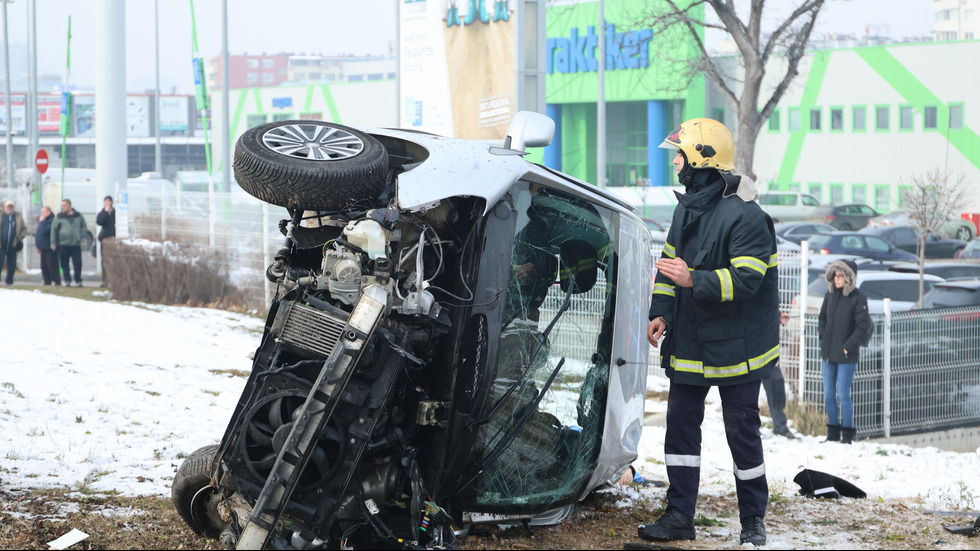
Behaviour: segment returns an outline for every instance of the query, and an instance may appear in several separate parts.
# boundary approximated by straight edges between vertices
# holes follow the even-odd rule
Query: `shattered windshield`
[[[516,511],[576,500],[594,470],[600,446],[608,382],[614,311],[618,215],[577,197],[531,183],[519,182],[508,196],[515,211],[515,237],[511,258],[511,272],[495,377],[489,403],[497,408],[480,430],[471,465],[485,470],[474,484],[478,509]]]

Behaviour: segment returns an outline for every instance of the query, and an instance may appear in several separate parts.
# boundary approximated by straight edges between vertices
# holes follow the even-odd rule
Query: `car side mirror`
[[[504,143],[504,148],[525,154],[527,147],[545,147],[551,144],[555,131],[555,122],[547,116],[536,112],[521,111],[516,114],[510,123]]]

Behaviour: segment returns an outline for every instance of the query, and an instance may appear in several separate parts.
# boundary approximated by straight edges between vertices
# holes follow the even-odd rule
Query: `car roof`
[[[950,288],[955,288],[974,291],[980,291],[980,278],[973,279],[961,279],[946,281],[937,285],[938,286]]]
[[[942,268],[949,267],[972,266],[976,266],[978,270],[980,270],[980,266],[974,263],[950,261],[936,261],[936,262],[927,260],[925,265],[927,268],[932,267]],[[899,262],[892,269],[896,271],[904,271],[913,270],[918,272],[919,267],[917,263],[913,262]]]
[[[884,271],[877,270],[859,271],[856,278],[858,283],[870,280],[904,281],[913,280],[918,280],[919,274],[915,273]],[[944,282],[944,279],[934,275],[924,274],[924,280],[934,282]]]

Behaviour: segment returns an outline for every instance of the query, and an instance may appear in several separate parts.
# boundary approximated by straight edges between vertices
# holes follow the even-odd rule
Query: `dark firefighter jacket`
[[[677,383],[702,386],[739,384],[762,378],[779,357],[779,313],[776,239],[771,219],[753,200],[756,191],[748,178],[726,174],[724,178],[695,193],[680,195],[662,254],[663,258],[683,258],[692,272],[693,288],[680,287],[659,272],[656,276],[649,319],[661,316],[669,323],[661,348],[661,363],[671,380]]]

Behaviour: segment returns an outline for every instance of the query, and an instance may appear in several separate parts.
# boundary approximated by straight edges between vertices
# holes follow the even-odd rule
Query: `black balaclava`
[[[721,174],[715,169],[694,169],[690,164],[686,156],[682,150],[678,150],[684,160],[684,164],[678,174],[679,183],[685,187],[687,193],[691,194],[699,192],[712,184],[722,180]]]

